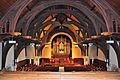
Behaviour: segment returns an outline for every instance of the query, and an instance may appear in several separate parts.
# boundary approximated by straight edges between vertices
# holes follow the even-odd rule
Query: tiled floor
[[[116,72],[0,72],[0,80],[120,80],[120,73]]]

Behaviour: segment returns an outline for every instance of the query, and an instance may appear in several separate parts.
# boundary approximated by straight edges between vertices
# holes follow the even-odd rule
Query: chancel
[[[61,80],[65,79],[80,80],[84,79],[85,80],[93,79],[97,80],[101,80],[101,76],[103,76],[102,79],[111,80],[120,80],[120,22],[120,0],[1,0],[0,3],[0,80],[16,80],[14,74],[17,76],[22,77],[24,76],[24,79],[27,80],[28,76],[23,74],[28,74],[34,76],[33,79],[31,76],[30,80],[40,79],[41,80],[48,79],[45,75],[49,77],[49,79],[55,80]],[[108,77],[111,73],[112,77]],[[7,77],[9,76],[11,73],[11,77]],[[83,78],[84,75],[87,78]],[[48,75],[53,75],[51,77]],[[21,78],[17,80],[21,80]],[[101,75],[104,74],[105,76]],[[93,77],[89,76],[92,75]]]

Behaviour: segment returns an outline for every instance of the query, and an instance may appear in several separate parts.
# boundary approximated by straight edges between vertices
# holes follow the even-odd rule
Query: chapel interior
[[[120,0],[0,0],[0,71],[43,71],[58,72],[63,71],[61,72],[83,71],[116,71],[120,72]]]

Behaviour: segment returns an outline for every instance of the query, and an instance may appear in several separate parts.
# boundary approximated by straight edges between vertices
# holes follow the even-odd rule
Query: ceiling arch
[[[33,20],[32,26],[28,27],[30,28],[28,32],[28,35],[32,35],[31,36],[35,34],[37,32],[41,33],[42,31],[47,25],[55,23],[53,22],[55,21],[51,21],[51,20],[47,22],[43,24],[41,24],[43,23],[38,21],[39,22],[34,22]],[[80,19],[80,23],[77,22],[72,20],[72,21],[65,22],[68,24],[73,24],[87,32],[91,35],[95,35],[96,34],[94,28],[92,24],[90,25],[87,25],[81,21],[84,19]],[[38,20],[34,20],[36,21]],[[87,23],[89,24],[89,22]],[[46,15],[46,14],[45,13],[45,15]],[[54,17],[53,16],[53,18],[54,18]],[[70,17],[70,19],[71,19],[71,18]],[[34,27],[34,25],[35,25],[35,26]],[[90,27],[91,27],[91,28],[90,29]],[[33,29],[34,29],[34,30],[33,31]]]
[[[24,19],[26,20],[27,19],[28,22],[25,21],[27,24],[24,24],[24,27],[26,25],[26,30],[29,29],[27,28],[29,26],[30,23],[34,18],[40,12],[46,8],[50,6],[53,6],[52,3],[55,3],[54,5],[69,5],[75,7],[79,9],[85,14],[92,20],[92,22],[94,22],[93,20],[96,20],[91,18],[93,18],[92,16],[94,16],[95,19],[95,15],[98,20],[103,21],[99,19],[94,13],[87,8],[83,5],[81,3],[79,3],[78,2],[76,3],[75,1],[74,3],[71,3],[71,1],[67,1],[66,3],[65,1],[56,1],[54,2],[55,1],[47,2],[47,3],[50,3],[48,5],[44,3],[44,6],[42,5],[37,6],[36,9],[34,9],[28,13],[26,14],[26,16],[25,15],[23,19],[21,19],[22,22],[24,22]],[[30,17],[31,19],[29,19],[29,16],[32,16]],[[94,24],[95,26],[96,26],[97,29],[97,26],[95,25],[95,23]],[[42,9],[39,8],[42,7]],[[76,4],[77,6],[75,6]],[[24,31],[27,32],[27,31]],[[95,31],[98,32],[98,31]],[[35,11],[37,11],[35,12]],[[88,14],[88,13],[90,13]],[[81,5],[80,4],[81,4]],[[79,6],[78,5],[79,5]],[[91,15],[90,15],[91,14]],[[103,22],[102,22],[103,23]]]
[[[0,3],[0,10],[1,14],[0,12],[1,16],[0,14],[1,17],[4,16],[4,15],[7,11],[9,8],[10,7],[14,4],[16,4],[14,3],[18,0],[1,0]],[[120,14],[120,13],[119,10],[120,12],[119,6],[120,8],[120,0],[104,0],[108,3],[109,3],[112,8],[119,14]],[[91,0],[84,0],[88,3],[91,4],[90,1]],[[34,0],[33,4],[34,3],[36,3],[34,2],[38,3],[38,0]],[[7,5],[4,5],[5,4]]]
[[[27,8],[29,11],[33,10],[31,9],[36,6],[40,4],[40,3],[44,4],[43,3],[42,1],[34,0],[35,1],[29,0],[29,2],[27,0],[24,0],[24,2],[22,2],[22,0],[17,1],[13,1],[11,0],[11,4],[9,5],[15,5],[11,7],[12,8],[8,10],[10,11],[6,12],[5,16],[1,19],[2,22],[1,23],[2,25],[7,23],[3,21],[8,20],[12,21],[10,23],[10,27],[13,27],[12,29],[10,28],[9,32],[10,30],[10,32],[13,31],[18,20],[20,14],[21,16],[21,12],[25,9]],[[111,7],[112,5],[113,10],[118,11],[116,10],[115,10],[115,6],[117,10],[118,8],[119,1],[117,0],[112,1],[108,0],[105,1],[110,4]],[[91,4],[91,0],[87,0],[84,2],[88,2],[88,5]],[[32,7],[30,6],[32,2],[33,3],[36,3],[34,5],[36,5],[34,6],[33,5],[33,4],[32,5],[33,7]],[[25,3],[26,2],[28,2],[28,3],[25,4],[27,5],[24,5],[20,6],[21,4]],[[81,4],[81,1],[76,0],[76,1],[73,2],[80,2]],[[18,6],[19,5],[19,6],[20,7],[15,8],[16,4]],[[92,7],[85,6],[88,7],[89,9],[92,8]],[[60,3],[61,2],[65,2],[61,0],[62,1],[58,1]],[[45,5],[40,6],[43,7],[47,5]],[[4,0],[4,2],[8,2],[5,0]],[[54,1],[50,1],[53,3],[54,3]],[[69,2],[67,0],[64,1]],[[98,2],[101,0],[97,0]],[[57,3],[57,0],[55,2]],[[3,3],[3,1],[0,2]],[[82,4],[84,3],[83,1]],[[72,2],[71,0],[70,2]],[[114,5],[113,3],[114,1]],[[18,4],[19,2],[20,4]],[[8,16],[9,14],[9,18]],[[17,18],[16,16],[17,14]],[[98,26],[97,24],[96,26]],[[11,15],[13,16],[10,16]]]
[[[50,42],[52,42],[53,38],[59,35],[65,35],[69,37],[72,42],[74,42],[73,38],[68,34],[63,32],[58,32],[60,33],[55,34],[51,37]]]

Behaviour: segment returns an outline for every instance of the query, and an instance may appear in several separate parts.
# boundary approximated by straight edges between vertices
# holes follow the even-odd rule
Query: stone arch
[[[119,69],[120,67],[120,52],[119,54],[120,50],[120,49],[116,41],[114,42],[116,43],[112,44],[111,45],[115,51],[115,52],[117,56],[118,63]]]
[[[118,61],[119,63],[118,59],[119,61],[118,56],[114,48],[114,46],[110,45],[109,48],[110,48],[109,51],[109,64],[111,67],[116,66],[117,69],[119,66],[119,64]]]
[[[3,18],[1,19],[3,27],[5,25],[5,21],[8,20],[12,21],[10,23],[9,29],[9,32],[14,32],[16,25],[17,22],[19,17],[22,12],[26,7],[32,0],[26,0],[22,1],[24,0],[18,0],[20,1],[16,1],[16,2],[9,10]]]
[[[109,5],[106,1],[96,0],[91,0],[92,3],[99,9],[100,13],[103,17],[106,23],[106,24],[108,31],[112,31],[113,29],[113,24],[112,20],[114,19],[119,20],[119,15],[115,12],[111,6],[109,6]]]
[[[69,37],[72,42],[74,42],[74,41],[70,35],[66,33],[62,32],[60,32],[55,34],[51,37],[50,42],[52,42],[53,38],[59,35],[65,35]]]
[[[12,45],[8,51],[6,56],[5,67],[5,68],[9,70],[9,69],[13,71],[14,71],[14,61],[15,63],[14,54],[14,45]]]
[[[3,57],[2,64],[2,69],[5,68],[5,64],[7,55],[9,50],[13,44],[6,43],[6,46],[3,47],[3,52],[2,59]]]
[[[57,22],[56,21],[55,25],[54,25],[49,29],[47,33],[44,37],[44,41],[48,40],[47,39],[48,34],[56,27],[61,25]],[[75,36],[76,38],[77,36],[77,34],[75,30],[73,29],[72,33],[73,32]],[[72,25],[67,25],[64,27],[68,27]],[[57,24],[56,25],[56,23],[57,23]]]

